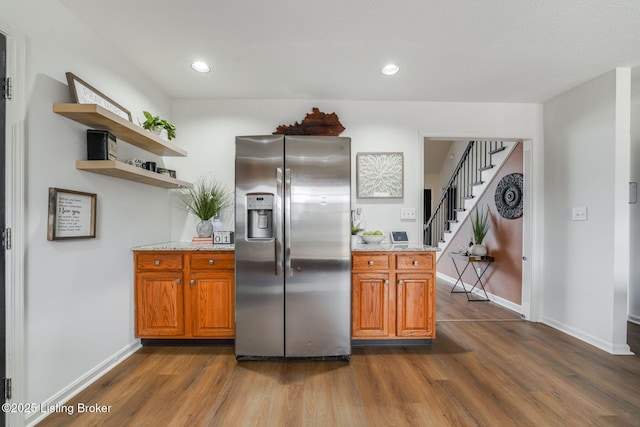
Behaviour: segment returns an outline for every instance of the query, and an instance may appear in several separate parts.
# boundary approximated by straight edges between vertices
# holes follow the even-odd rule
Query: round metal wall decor
[[[521,217],[523,214],[523,200],[522,196],[523,192],[523,175],[518,173],[513,173],[503,177],[498,184],[495,193],[495,203],[498,211],[502,217],[509,219],[513,219]]]

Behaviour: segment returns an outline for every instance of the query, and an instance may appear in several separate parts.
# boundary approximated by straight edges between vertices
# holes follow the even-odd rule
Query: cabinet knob
[[[368,260],[368,265],[371,266],[375,265],[374,264],[374,262],[370,260],[369,262]]]
[[[177,279],[174,281],[178,284],[182,283],[181,282],[181,279]]]
[[[190,282],[191,285],[193,285],[197,282],[196,281],[195,279],[191,279]]]
[[[414,260],[413,263],[414,266],[418,266],[419,262],[416,260]]]
[[[389,284],[389,280],[385,280],[384,284],[385,286]]]
[[[208,265],[213,265],[214,264],[214,260],[213,259],[209,259],[208,263],[210,264]]]
[[[399,280],[398,283],[398,285],[403,285],[403,280]]]
[[[160,260],[155,260],[154,263],[155,266],[159,266],[160,264]]]

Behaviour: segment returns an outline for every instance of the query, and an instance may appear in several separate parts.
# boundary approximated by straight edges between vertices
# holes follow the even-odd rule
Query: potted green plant
[[[490,227],[490,211],[487,205],[484,212],[480,212],[476,206],[471,215],[472,230],[474,239],[474,244],[469,249],[469,254],[477,256],[483,256],[487,254],[487,248],[482,243],[487,234]]]
[[[233,201],[231,192],[224,186],[214,179],[201,178],[194,184],[193,188],[183,190],[179,193],[179,197],[183,204],[184,209],[189,212],[198,217],[200,221],[196,227],[196,231],[199,237],[211,237],[213,230],[212,218],[219,215],[221,211],[232,205]]]
[[[147,111],[142,111],[146,119],[142,124],[142,127],[147,130],[158,133],[162,137],[166,131],[166,139],[171,140],[176,137],[176,127],[172,124],[163,119],[158,116],[154,116]]]

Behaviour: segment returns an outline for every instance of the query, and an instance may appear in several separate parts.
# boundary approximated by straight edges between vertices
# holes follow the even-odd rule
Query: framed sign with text
[[[80,104],[96,104],[106,109],[128,121],[132,122],[132,117],[131,112],[120,105],[78,77],[71,72],[67,72],[66,76],[73,101]]]
[[[87,238],[96,238],[96,203],[97,195],[93,193],[88,193],[57,188],[49,188],[47,240],[52,241],[57,240]]]

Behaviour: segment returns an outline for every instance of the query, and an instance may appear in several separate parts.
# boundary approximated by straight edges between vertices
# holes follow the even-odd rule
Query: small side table
[[[451,293],[465,293],[467,297],[468,301],[490,301],[481,279],[489,267],[494,262],[494,258],[490,256],[477,256],[461,253],[451,252],[447,254],[452,260],[455,269],[458,275],[458,278],[451,291]],[[476,264],[477,263],[485,264],[484,269],[481,269],[480,274],[474,267],[473,270],[477,277],[477,279],[471,290],[467,290],[462,279],[462,277],[470,265]],[[481,289],[485,296],[485,298],[472,297],[473,292],[476,288]],[[456,261],[457,260],[461,263],[466,263],[461,272]],[[459,291],[455,290],[458,284],[460,284],[463,290]]]

